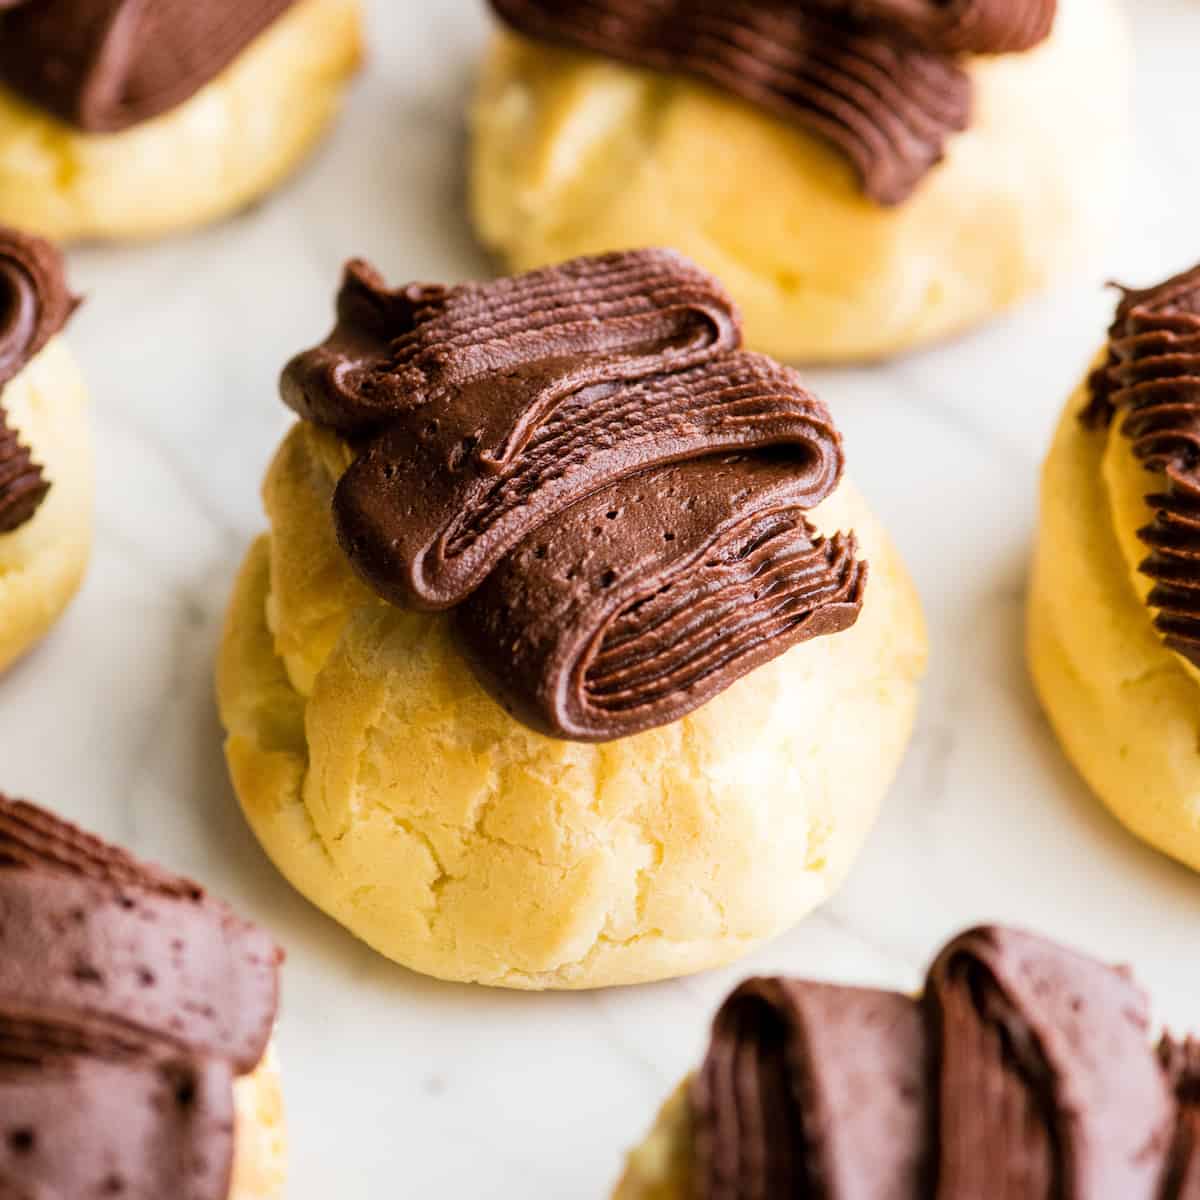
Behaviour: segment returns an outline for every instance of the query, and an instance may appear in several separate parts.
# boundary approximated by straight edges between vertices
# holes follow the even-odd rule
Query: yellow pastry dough
[[[685,1081],[663,1106],[653,1127],[642,1144],[629,1155],[624,1172],[613,1195],[613,1200],[687,1200],[692,1195],[690,1165],[692,1148],[689,1110],[687,1093],[689,1084]]]
[[[53,486],[32,520],[11,533],[0,533],[0,672],[6,668],[48,632],[78,590],[88,562],[92,538],[93,466],[84,382],[62,338],[51,341],[31,363],[3,388],[3,400],[10,426],[16,429]]]
[[[300,0],[217,78],[179,108],[127,131],[111,135],[84,134],[0,88],[0,222],[59,240],[150,237],[205,224],[241,209],[273,188],[304,159],[338,113],[347,81],[361,60],[360,0]]]
[[[874,820],[910,733],[927,645],[918,600],[892,544],[851,487],[844,484],[815,516],[820,528],[856,530],[872,571],[862,616],[853,630],[800,645],[675,724],[610,744],[588,745],[546,739],[517,723],[482,690],[452,640],[447,616],[405,612],[381,602],[352,573],[333,536],[330,493],[350,457],[340,441],[302,423],[287,437],[267,478],[264,495],[272,532],[253,547],[235,589],[221,652],[218,687],[231,773],[248,820],[282,872],[309,898],[389,958],[436,977],[518,988],[581,988],[660,979],[723,964],[786,929],[826,898],[844,877]]]
[[[1125,166],[1128,39],[1115,0],[1062,0],[1054,37],[1032,53],[972,61],[976,110],[970,130],[951,139],[948,156],[905,205],[887,210],[866,201],[845,159],[816,138],[730,96],[680,78],[657,75],[505,34],[499,37],[485,64],[473,113],[472,206],[477,231],[517,271],[583,254],[648,245],[676,247],[721,278],[743,309],[750,346],[790,360],[835,361],[883,357],[964,330],[1009,307],[1098,249],[1109,226]]]
[[[276,1054],[272,1046],[256,1072],[235,1082],[236,1127],[234,1175],[230,1200],[282,1200],[286,1178],[287,1145],[282,1090]]]
[[[1139,838],[1200,871],[1200,672],[1162,644],[1145,601],[1151,583],[1137,568],[1147,551],[1135,535],[1152,517],[1143,497],[1154,488],[1155,478],[1136,462],[1116,422],[1110,430],[1089,431],[1076,418],[1088,399],[1085,386],[1067,404],[1044,471],[1040,527],[1029,602],[1028,647],[1030,666],[1040,698],[1070,759],[1113,814]]]

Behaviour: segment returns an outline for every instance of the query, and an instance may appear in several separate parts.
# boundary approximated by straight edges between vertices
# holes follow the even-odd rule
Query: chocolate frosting
[[[224,1200],[230,1189],[234,1145],[233,1079],[254,1069],[266,1051],[277,1011],[280,952],[270,938],[190,882],[152,867],[35,807],[0,796],[0,1196],[120,1196],[130,1200],[157,1200],[168,1195],[190,1200]]]
[[[693,76],[793,122],[830,143],[849,159],[868,197],[885,206],[905,202],[930,169],[943,159],[948,136],[967,127],[970,113],[970,81],[955,59],[891,31],[870,27],[824,5],[754,0],[491,0],[502,20],[526,36],[590,51],[644,68]]]
[[[990,928],[971,931],[947,947],[929,972],[925,1001],[935,1046],[938,1197],[1044,1197],[1048,1200],[1151,1200],[1158,1195],[1174,1120],[1167,1084],[1149,1043],[1149,1010],[1146,998],[1126,974],[1026,933]]]
[[[741,326],[730,299],[712,278],[669,251],[640,251],[580,260],[513,279],[448,289],[418,285],[390,292],[366,265],[351,264],[339,299],[337,327],[326,343],[291,362],[281,383],[285,400],[302,416],[352,439],[358,455],[335,489],[333,505],[337,534],[352,564],[382,597],[400,606],[455,610],[455,631],[484,684],[518,719],[550,735],[585,741],[609,740],[679,719],[747,673],[802,640],[845,629],[857,619],[867,575],[850,534],[824,540],[807,524],[805,513],[832,492],[842,473],[841,440],[827,412],[789,369],[741,350]]]
[[[997,54],[1027,51],[1044,41],[1052,31],[1057,11],[1057,0],[809,0],[818,5],[843,13],[866,25],[883,27],[945,53]],[[802,4],[804,0],[790,0]]]
[[[1165,1035],[1159,1047],[1160,1060],[1168,1076],[1178,1108],[1178,1115],[1167,1176],[1161,1200],[1200,1200],[1200,1041],[1190,1038],[1179,1042]]]
[[[973,930],[950,942],[930,970],[923,1001],[891,993],[779,979],[752,980],[735,991],[717,1016],[708,1055],[692,1086],[694,1194],[701,1200],[779,1200],[789,1196],[851,1200],[1181,1200],[1196,1183],[1200,1055],[1193,1044],[1164,1043],[1157,1056],[1150,1043],[1147,1000],[1127,975],[1026,933],[991,926]]]
[[[1081,415],[1086,425],[1103,428],[1118,419],[1120,432],[1130,441],[1133,454],[1156,478],[1146,497],[1156,516],[1138,535],[1151,551],[1140,568],[1155,584],[1147,599],[1166,645],[1200,667],[1200,270],[1199,266],[1152,288],[1140,291],[1125,289],[1110,334],[1108,361],[1091,379],[1091,402]]]
[[[28,100],[68,123],[90,133],[113,133],[141,124],[187,101],[218,75],[291,6],[296,0],[6,0],[0,0],[0,79]]]
[[[710,1051],[692,1086],[695,1192],[706,1200],[774,1200],[812,1196],[841,1200],[902,1200],[923,1194],[925,1122],[923,1105],[926,1039],[917,1003],[892,993],[781,979],[754,979],[737,989],[716,1017]]]
[[[3,389],[66,323],[78,304],[67,287],[62,257],[50,243],[0,226],[0,534],[12,532],[32,519],[51,488],[40,466],[34,463],[27,448],[20,443],[17,431],[10,427],[3,403]]]
[[[903,203],[944,155],[949,137],[967,128],[971,111],[971,83],[959,60],[962,53],[1009,53],[1031,49],[1051,34],[1058,0],[491,0],[500,19],[525,36],[588,51],[651,70],[690,75],[794,123],[829,142],[849,159],[867,196],[885,207]]]

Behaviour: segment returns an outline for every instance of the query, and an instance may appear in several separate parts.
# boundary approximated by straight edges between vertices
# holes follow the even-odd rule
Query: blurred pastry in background
[[[473,111],[472,208],[478,233],[514,269],[525,270],[572,256],[649,245],[673,246],[721,278],[744,311],[749,346],[788,361],[831,362],[884,358],[968,329],[1015,304],[1097,253],[1110,230],[1126,164],[1129,56],[1126,31],[1115,0],[515,0],[491,0],[503,28],[486,59]]]
[[[46,635],[75,595],[85,574],[92,541],[93,467],[85,385],[61,334],[78,303],[68,287],[63,260],[55,247],[39,238],[0,226],[0,672]]]
[[[203,225],[243,208],[275,187],[306,158],[338,113],[347,84],[361,59],[362,19],[358,0],[57,0],[0,0],[0,220],[61,240],[143,238]]]
[[[845,1200],[1000,1200],[1004,1197],[1119,1197],[1123,1200],[1186,1200],[1200,1178],[1200,1044],[1164,1036],[1152,1045],[1149,1001],[1130,975],[1031,934],[1001,927],[982,927],[950,941],[930,969],[921,999],[888,991],[785,978],[753,978],[734,991],[715,1018],[708,1052],[697,1073],[669,1100],[647,1140],[631,1156],[613,1200],[764,1200],[769,1197],[822,1196]]]
[[[191,882],[149,865],[34,806],[0,796],[0,1194],[11,1197],[224,1200],[281,1200],[284,1180],[285,1140],[278,1070],[270,1046],[278,1006],[281,953],[268,936]]]
[[[389,958],[436,977],[518,988],[585,988],[660,979],[723,964],[792,926],[839,886],[871,828],[909,739],[927,646],[919,602],[893,543],[843,474],[842,440],[827,410],[790,369],[742,349],[739,315],[718,281],[671,252],[644,251],[583,259],[496,283],[390,288],[364,263],[351,264],[340,295],[336,331],[286,368],[283,397],[303,419],[283,441],[263,488],[271,532],[252,547],[231,603],[218,678],[232,776],[248,818],[270,856],[300,891]]]
[[[1148,290],[1123,290],[1104,356],[1066,404],[1043,474],[1040,523],[1028,611],[1028,657],[1038,694],[1068,756],[1113,814],[1142,840],[1200,871],[1200,750],[1196,716],[1200,698],[1200,266]]]

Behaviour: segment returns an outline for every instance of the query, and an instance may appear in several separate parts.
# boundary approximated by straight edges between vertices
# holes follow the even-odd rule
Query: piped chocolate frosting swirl
[[[339,299],[337,328],[323,345],[294,359],[283,376],[283,397],[302,416],[349,438],[358,455],[335,489],[333,511],[339,540],[355,568],[382,597],[402,607],[452,609],[460,642],[485,685],[518,719],[550,735],[583,741],[609,740],[677,720],[761,664],[805,639],[846,629],[857,619],[867,575],[850,533],[824,539],[807,523],[806,512],[831,493],[842,473],[841,441],[828,413],[788,368],[741,350],[741,326],[731,301],[712,278],[670,252],[642,251],[587,259],[489,284],[387,290],[369,267],[352,263]]]
[[[867,196],[881,205],[897,205],[909,198],[928,172],[943,159],[948,138],[968,127],[971,109],[971,83],[958,58],[963,51],[998,53],[1029,49],[1050,34],[1057,0],[786,0],[492,0],[493,8],[504,22],[525,36],[595,53],[650,70],[688,75],[737,96],[826,140],[849,159]]]
[[[817,4],[855,19],[866,25],[887,28],[944,53],[1002,54],[1028,51],[1044,41],[1052,31],[1057,9],[1057,0],[812,0]]]
[[[185,102],[207,85],[297,1],[293,0],[8,0],[0,3],[0,80],[35,105],[88,133],[114,133],[141,124]]]
[[[1164,1042],[1157,1056],[1149,1040],[1148,1004],[1128,975],[1031,935],[988,926],[951,941],[930,970],[923,1001],[893,993],[780,979],[754,979],[735,991],[717,1016],[709,1053],[691,1088],[694,1194],[698,1200],[770,1200],[811,1196],[831,1200],[1187,1200],[1200,1167],[1196,1141],[1198,1060],[1194,1045]]]
[[[1124,290],[1110,334],[1108,360],[1091,378],[1091,402],[1081,417],[1091,427],[1105,427],[1117,420],[1120,433],[1130,441],[1132,453],[1156,479],[1146,498],[1155,515],[1152,522],[1138,532],[1150,552],[1139,569],[1155,583],[1148,597],[1155,624],[1167,646],[1200,667],[1200,270],[1199,266],[1149,290]]]
[[[64,326],[78,303],[67,288],[63,261],[58,251],[49,242],[0,227],[0,535],[11,532],[31,520],[49,492],[50,485],[9,422],[3,402],[3,389]]]
[[[1166,1182],[1162,1191],[1166,1200],[1196,1200],[1200,1195],[1200,1042],[1191,1037],[1180,1042],[1165,1036],[1159,1048],[1160,1061],[1167,1074],[1178,1109],[1174,1138],[1172,1143]]]
[[[145,864],[31,805],[0,797],[0,1195],[20,1197],[120,1196],[126,1200],[225,1200],[229,1193],[234,1151],[233,1079],[254,1069],[266,1052],[277,1010],[280,952],[271,939],[192,883]]]

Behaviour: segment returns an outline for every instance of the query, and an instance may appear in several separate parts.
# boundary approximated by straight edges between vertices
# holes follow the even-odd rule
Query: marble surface
[[[1095,349],[1111,309],[1102,278],[1149,282],[1200,257],[1197,47],[1200,9],[1192,0],[1128,0],[1139,55],[1137,160],[1126,221],[1096,269],[974,338],[884,368],[811,374],[847,432],[851,467],[906,552],[927,604],[934,652],[917,739],[879,827],[842,893],[801,928],[732,969],[665,985],[603,994],[528,996],[441,985],[388,965],[309,907],[276,876],[244,827],[225,776],[210,681],[214,648],[231,577],[249,539],[262,525],[256,492],[261,472],[288,419],[274,393],[276,373],[288,354],[324,333],[339,263],[352,252],[370,256],[395,277],[459,278],[487,272],[462,214],[462,111],[487,23],[476,0],[373,0],[374,58],[337,137],[305,176],[270,203],[215,231],[157,246],[74,254],[74,276],[90,297],[71,334],[92,383],[99,462],[99,534],[88,586],[53,638],[0,684],[1,783],[203,879],[273,927],[290,949],[281,1037],[292,1126],[293,1200],[368,1200],[393,1195],[603,1197],[658,1103],[699,1052],[712,1008],[737,977],[761,968],[911,987],[942,938],[977,918],[1030,922],[1110,958],[1134,963],[1170,1022],[1200,1024],[1200,880],[1128,839],[1089,796],[1062,758],[1035,704],[1021,659],[1022,614],[1039,461],[1060,403]]]

